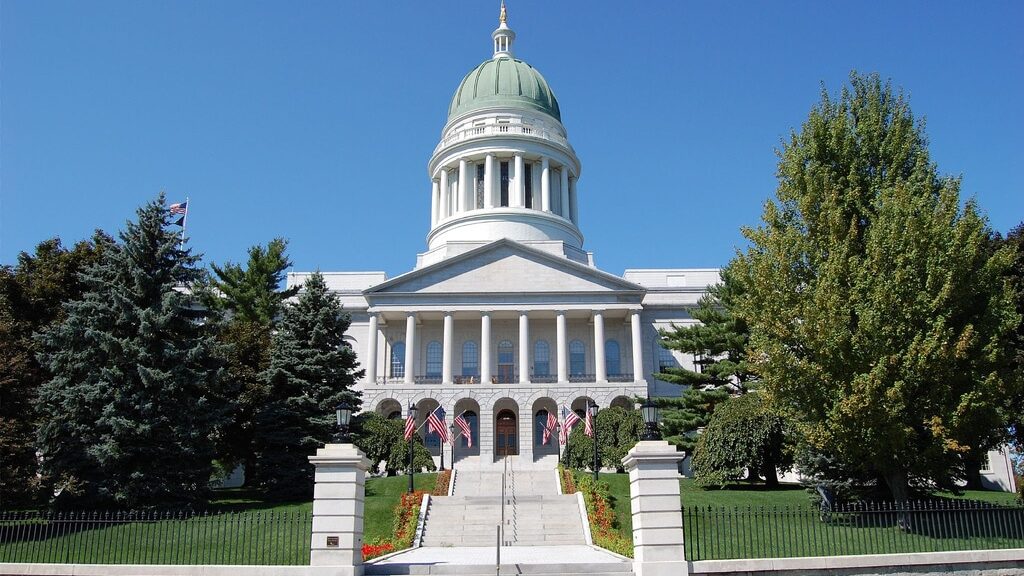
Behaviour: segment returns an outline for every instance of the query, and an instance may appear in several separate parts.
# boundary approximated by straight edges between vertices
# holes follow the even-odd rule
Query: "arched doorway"
[[[495,432],[496,443],[495,448],[495,456],[518,455],[519,451],[518,442],[517,417],[513,410],[504,409],[499,412],[496,417]]]

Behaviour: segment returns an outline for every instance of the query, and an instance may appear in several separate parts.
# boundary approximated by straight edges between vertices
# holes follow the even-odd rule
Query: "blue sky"
[[[430,184],[425,167],[444,123],[449,99],[464,74],[490,55],[499,2],[68,1],[4,0],[0,3],[0,264],[55,234],[70,244],[98,227],[113,232],[162,188],[173,202],[191,196],[189,237],[207,261],[244,260],[246,247],[280,236],[288,238],[296,270],[384,270],[391,276],[411,269],[428,233]],[[560,101],[565,126],[584,166],[579,186],[581,227],[598,266],[614,274],[636,267],[713,267],[723,265],[743,242],[739,227],[758,223],[762,203],[775,192],[776,147],[818,100],[822,81],[834,93],[854,70],[879,73],[908,91],[915,114],[926,117],[933,158],[943,173],[963,176],[963,195],[976,197],[994,229],[1005,232],[1024,218],[1024,2],[553,2],[509,0],[509,24],[518,34],[514,52],[543,72]]]

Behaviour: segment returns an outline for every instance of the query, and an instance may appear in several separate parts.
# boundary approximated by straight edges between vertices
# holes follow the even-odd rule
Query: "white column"
[[[470,174],[468,166],[468,161],[465,159],[460,159],[459,164],[458,207],[460,213],[469,210],[468,197],[468,192],[470,188],[469,179]]]
[[[493,154],[487,154],[485,161],[484,186],[484,206],[486,210],[494,207],[494,194],[493,192],[495,176],[495,158]]]
[[[607,376],[605,350],[604,343],[605,339],[605,335],[603,313],[600,311],[594,311],[593,315],[594,327],[594,342],[595,374],[597,382],[603,382],[607,381]]]
[[[570,179],[569,186],[569,200],[571,221],[578,226],[579,225],[578,218],[578,201],[576,185],[578,179],[574,177]]]
[[[561,215],[568,220],[570,216],[569,205],[569,175],[568,166],[563,165],[560,171],[561,176],[560,181],[561,209]]]
[[[336,574],[347,574],[362,573],[363,520],[365,475],[370,463],[363,453],[351,444],[328,444],[307,459],[315,466],[310,562],[311,566],[331,566]]]
[[[453,380],[453,356],[452,352],[453,346],[453,316],[451,312],[445,312],[443,322],[443,351],[442,380],[444,384],[451,384]]]
[[[525,207],[525,177],[524,160],[522,154],[514,154],[514,194],[511,202],[511,206],[516,207]]]
[[[530,383],[529,364],[529,320],[527,311],[521,311],[519,318],[519,383]]]
[[[480,353],[480,374],[482,383],[490,383],[492,374],[491,373],[491,318],[489,312],[481,312],[481,330]]]
[[[439,198],[439,183],[437,179],[432,179],[431,204],[431,227],[435,226],[438,220]]]
[[[378,347],[378,318],[376,314],[370,313],[369,320],[366,357],[363,361],[366,371],[366,379],[369,384],[375,384],[377,376],[378,356],[377,345]]]
[[[633,364],[634,382],[641,382],[645,380],[643,373],[643,355],[642,351],[643,345],[641,332],[640,315],[640,311],[634,311],[631,315],[632,358]]]
[[[685,456],[665,441],[639,441],[627,454],[622,461],[629,478],[634,550],[634,572],[639,576],[685,576],[688,572],[688,566],[684,556],[684,535],[682,521],[678,464]]]
[[[550,185],[550,166],[549,159],[543,156],[541,166],[541,183],[540,187],[541,191],[541,209],[546,212],[551,212]]]
[[[441,168],[439,180],[440,192],[439,198],[440,204],[440,218],[445,218],[451,216],[449,196],[450,189],[447,168],[442,166]]]
[[[410,312],[407,316],[405,351],[404,383],[413,385],[414,381],[416,340],[416,313]]]
[[[557,362],[557,373],[559,382],[563,382],[568,381],[568,368],[567,345],[566,338],[567,334],[566,319],[565,311],[558,311],[556,319],[556,340]]]

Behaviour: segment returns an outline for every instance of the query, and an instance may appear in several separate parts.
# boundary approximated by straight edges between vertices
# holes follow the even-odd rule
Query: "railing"
[[[858,503],[836,509],[827,514],[810,507],[683,507],[686,556],[688,560],[706,560],[926,552],[1024,547],[1024,507],[996,505],[973,501],[943,501],[911,502],[900,505],[892,503]]]
[[[568,374],[568,381],[576,383],[579,382],[596,382],[596,374]]]
[[[311,530],[311,512],[256,512],[212,513],[147,511],[143,512],[0,512],[0,562],[26,563],[152,564],[197,565],[201,564],[260,565],[307,565],[309,561]]]
[[[620,373],[618,374],[610,374],[606,377],[608,382],[614,382],[618,383],[625,382],[634,382],[634,373]]]
[[[453,376],[451,384],[462,385],[477,385],[484,384],[479,375],[466,375],[464,376]],[[519,377],[517,373],[505,376],[493,375],[490,379],[489,384],[519,384]],[[596,374],[571,374],[567,376],[569,382],[578,383],[597,383]],[[414,385],[435,384],[443,384],[443,378],[439,376],[416,375],[414,379]],[[375,384],[380,386],[389,385],[406,385],[404,377],[398,377],[379,377],[375,378]],[[629,383],[634,381],[634,375],[630,373],[621,373],[607,376],[607,383]],[[534,375],[529,378],[529,383],[535,384],[544,383],[549,384],[558,382],[558,375]]]
[[[456,131],[444,137],[435,149],[434,153],[457,142],[496,135],[519,135],[551,141],[570,148],[567,138],[555,131],[547,129],[546,127],[520,123],[501,123],[467,127]]]

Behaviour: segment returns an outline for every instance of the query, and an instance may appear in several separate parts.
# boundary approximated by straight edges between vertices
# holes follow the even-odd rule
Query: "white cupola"
[[[589,262],[589,257],[583,250],[583,236],[579,229],[577,184],[582,166],[567,138],[557,99],[544,77],[530,65],[513,57],[512,44],[516,36],[507,24],[507,12],[502,2],[498,28],[492,33],[493,55],[468,73],[455,91],[441,136],[427,166],[431,182],[431,228],[427,237],[428,251],[420,256],[419,266],[429,264],[496,240],[506,238],[557,253],[579,262]]]

